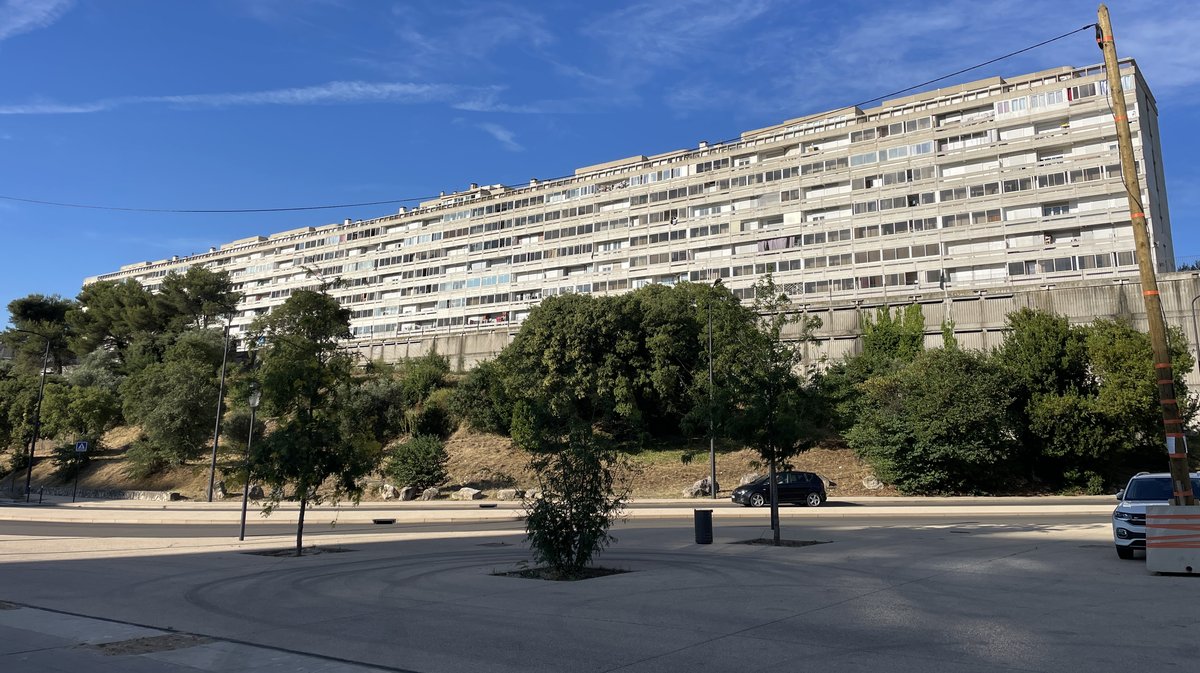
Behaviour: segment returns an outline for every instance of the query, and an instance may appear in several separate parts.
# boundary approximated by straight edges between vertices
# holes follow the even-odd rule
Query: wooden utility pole
[[[1127,194],[1146,315],[1161,406],[1173,489],[1173,504],[1178,505],[1194,505],[1195,501],[1189,476],[1186,439],[1177,401],[1165,323],[1153,262],[1139,177],[1136,169],[1126,104],[1108,9],[1103,3],[1098,10],[1097,42],[1103,53],[1118,140],[1123,179]]]

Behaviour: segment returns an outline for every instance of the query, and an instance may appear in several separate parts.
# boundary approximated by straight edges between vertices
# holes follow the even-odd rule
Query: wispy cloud
[[[4,0],[0,5],[0,41],[21,34],[44,28],[54,23],[68,11],[73,4],[73,0]]]
[[[444,103],[456,108],[471,109],[492,104],[501,91],[501,87],[471,87],[449,84],[336,81],[313,86],[245,92],[175,95],[117,97],[79,103],[65,103],[46,101],[0,105],[0,114],[19,115],[74,114],[101,112],[132,105],[166,105],[187,108],[217,108],[265,105],[285,105],[289,106],[382,103],[410,104],[433,103]]]
[[[498,124],[487,122],[476,125],[482,130],[489,134],[503,146],[507,151],[518,152],[523,151],[524,147],[515,141],[515,134],[510,130]]]
[[[395,5],[392,12],[397,42],[388,52],[401,54],[399,58],[385,57],[377,65],[414,75],[460,71],[489,67],[492,55],[500,49],[533,52],[540,51],[555,42],[555,36],[549,29],[542,14],[515,4],[504,3],[450,2],[441,0],[423,6],[410,2]]]

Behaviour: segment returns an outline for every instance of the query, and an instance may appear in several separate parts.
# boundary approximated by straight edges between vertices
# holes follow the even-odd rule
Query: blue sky
[[[466,188],[469,183],[518,183],[570,174],[577,167],[638,154],[654,154],[734,137],[742,131],[864,100],[974,64],[1095,21],[1095,2],[916,1],[676,0],[625,3],[296,0],[0,0],[0,195],[29,199],[150,208],[243,208],[318,205],[419,197]],[[0,306],[32,292],[75,296],[83,278],[132,262],[193,253],[244,236],[386,214],[390,206],[285,214],[171,215],[69,209],[0,200]],[[1194,63],[1200,26],[1200,2],[1120,0],[1110,2],[1120,54],[1137,58],[1158,100],[1176,252],[1181,259],[1200,257],[1198,144],[1200,70]],[[957,82],[1102,60],[1091,33],[1086,32],[957,78]]]

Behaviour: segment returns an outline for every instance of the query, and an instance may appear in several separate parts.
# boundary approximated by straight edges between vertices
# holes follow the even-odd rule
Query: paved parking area
[[[690,521],[634,519],[617,531],[618,541],[599,561],[629,572],[570,584],[496,576],[529,560],[518,529],[477,530],[467,534],[426,532],[322,537],[319,542],[351,551],[295,558],[247,555],[237,545],[206,539],[104,538],[40,539],[0,535],[0,600],[210,638],[212,642],[170,650],[173,664],[203,669],[239,647],[253,647],[266,668],[274,655],[315,655],[314,666],[362,665],[428,673],[455,671],[662,671],[727,670],[930,671],[1097,671],[1194,670],[1200,660],[1200,614],[1195,610],[1200,578],[1151,576],[1141,561],[1120,561],[1113,552],[1105,518],[1089,515],[1011,518],[948,514],[943,517],[842,521],[830,519],[785,520],[784,537],[830,542],[792,549],[734,543],[768,533],[739,519],[717,520],[715,545],[694,545]],[[0,669],[23,670],[11,646],[13,623],[0,619]],[[257,547],[287,546],[282,537],[254,541]],[[57,649],[76,652],[64,644],[87,634],[67,636]]]

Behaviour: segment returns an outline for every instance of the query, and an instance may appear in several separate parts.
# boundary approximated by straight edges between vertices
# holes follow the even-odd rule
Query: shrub
[[[125,454],[128,464],[127,470],[130,476],[140,479],[162,472],[172,462],[170,458],[143,437],[132,444]]]
[[[608,531],[628,496],[627,487],[614,492],[614,471],[620,469],[614,452],[603,449],[589,433],[578,433],[562,450],[552,453],[534,454],[530,464],[538,476],[538,491],[536,496],[525,501],[527,539],[536,562],[546,565],[551,573],[561,578],[570,578],[579,574],[591,561],[594,556],[615,540]]]
[[[397,447],[393,452],[385,469],[386,473],[399,484],[410,486],[422,490],[442,483],[447,477],[445,466],[448,458],[443,441],[437,437],[428,435],[416,435]]]
[[[89,445],[89,452],[76,452],[74,443],[69,443],[54,447],[52,461],[55,466],[55,475],[61,481],[68,481],[74,479],[84,468],[90,460],[90,452],[99,449],[98,442],[92,441]]]
[[[406,414],[406,424],[409,434],[415,436],[432,436],[441,439],[447,439],[453,430],[450,412],[444,404],[431,402],[427,402],[420,407],[409,410]]]
[[[504,369],[495,359],[480,363],[466,374],[451,394],[451,407],[455,415],[477,431],[505,435],[509,434],[512,414],[512,400],[504,393]]]
[[[1007,411],[1012,401],[1005,373],[984,354],[956,349],[939,349],[925,352],[895,374],[873,378],[862,385],[864,399],[858,420],[846,437],[858,455],[868,461],[882,480],[895,484],[902,493],[923,495],[944,494],[983,494],[1012,488],[1016,477],[1012,471],[1013,457],[1017,449]]]

